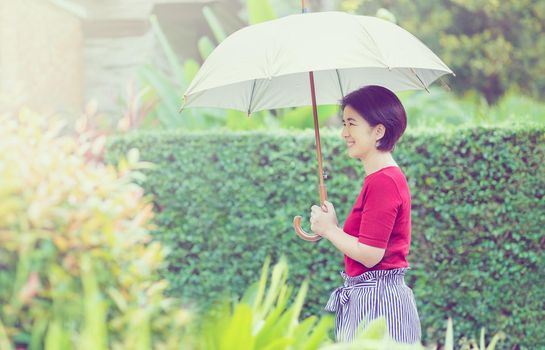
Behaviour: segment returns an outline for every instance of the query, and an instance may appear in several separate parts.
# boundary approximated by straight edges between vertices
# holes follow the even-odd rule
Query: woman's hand
[[[335,209],[332,203],[325,201],[324,204],[327,209],[327,213],[320,207],[314,204],[311,208],[311,216],[310,220],[311,226],[311,230],[316,234],[327,238],[327,235],[335,229],[338,225],[338,221],[336,215]]]

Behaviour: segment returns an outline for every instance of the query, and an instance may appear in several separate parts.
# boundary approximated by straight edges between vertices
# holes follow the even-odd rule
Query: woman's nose
[[[341,132],[341,136],[343,139],[347,136],[349,136],[348,131],[347,133],[347,129],[344,125]]]

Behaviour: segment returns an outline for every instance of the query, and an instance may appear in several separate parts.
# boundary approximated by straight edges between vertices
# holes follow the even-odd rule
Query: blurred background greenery
[[[391,1],[345,0],[336,2],[316,1],[307,2],[312,11],[329,10],[340,10],[365,15],[373,15],[395,22],[417,36],[444,60],[458,75],[454,78],[446,78],[442,88],[435,86],[429,92],[408,92],[399,94],[408,111],[410,127],[434,127],[438,125],[452,127],[504,123],[545,122],[545,105],[540,99],[545,95],[545,63],[539,59],[545,52],[545,38],[540,34],[545,28],[543,2],[530,2],[523,6],[519,1],[488,2],[483,6],[481,1]],[[168,40],[161,40],[162,47],[169,60],[171,73],[178,72],[174,85],[169,88],[161,85],[169,81],[164,77],[139,80],[151,89],[144,99],[159,99],[173,112],[179,104],[179,96],[185,90],[199,66],[216,44],[237,27],[226,30],[221,18],[212,5],[203,7],[203,14],[213,35],[203,34],[197,41],[200,56],[174,56]],[[177,125],[198,129],[200,124],[194,118],[203,118],[209,122],[200,125],[206,129],[213,127],[225,127],[230,130],[242,130],[277,127],[303,129],[312,127],[309,108],[297,108],[286,111],[261,112],[249,119],[242,113],[235,112],[183,111],[181,119],[187,120],[187,124],[179,120]],[[285,1],[248,1],[246,3],[246,15],[241,14],[241,24],[253,24],[283,15],[298,13],[300,9],[295,6],[287,6]],[[334,106],[322,106],[319,114],[322,125],[339,126],[339,119],[334,117],[338,111]],[[153,29],[158,37],[165,38],[158,22],[152,19]],[[168,96],[162,91],[177,91],[181,93]],[[153,76],[162,74],[152,68],[148,73]],[[170,114],[157,110],[158,114]]]
[[[288,128],[301,129],[313,128],[309,107],[259,112],[249,118],[242,112],[203,108],[179,111],[184,91],[206,57],[226,36],[247,25],[301,12],[301,1],[271,0],[173,1],[141,0],[135,1],[117,0],[106,3],[85,0],[11,1],[1,0],[0,14],[2,21],[0,56],[0,110],[16,110],[22,106],[28,106],[39,112],[60,113],[73,122],[90,103],[96,111],[92,119],[107,131],[122,131],[131,128],[181,128],[187,130],[207,130],[211,129],[242,130]],[[308,11],[340,10],[358,14],[377,16],[394,22],[411,32],[432,49],[456,73],[456,77],[446,77],[432,87],[430,92],[399,93],[408,110],[409,128],[442,126],[453,127],[481,124],[545,122],[545,60],[539,59],[545,55],[545,5],[543,1],[410,0],[306,0]],[[322,126],[339,127],[340,123],[337,106],[322,106],[319,113]]]

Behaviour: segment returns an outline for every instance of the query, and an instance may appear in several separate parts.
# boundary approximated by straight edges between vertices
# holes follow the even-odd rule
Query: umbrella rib
[[[367,35],[373,43],[374,44],[377,51],[380,54],[382,61],[381,63],[385,65],[390,70],[391,70],[391,66],[390,65],[386,60],[383,53],[380,48],[375,39],[369,32],[363,23],[358,22],[359,25]]]
[[[340,78],[340,74],[338,70],[339,69],[334,70],[336,71],[337,76],[340,90],[342,98],[344,99],[344,93],[342,87],[341,81]]]
[[[252,91],[251,92],[249,105],[247,113],[249,117],[251,113],[252,102],[253,100],[253,96],[255,88],[256,83],[256,79],[254,79],[252,87]]]
[[[429,89],[427,87],[423,82],[416,72],[413,68],[410,68],[411,72],[416,76],[424,88],[428,93],[430,93]]]

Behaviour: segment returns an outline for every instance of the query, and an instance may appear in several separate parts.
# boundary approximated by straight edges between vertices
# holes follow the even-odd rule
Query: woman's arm
[[[312,232],[321,236],[327,239],[342,252],[346,255],[362,264],[368,268],[371,268],[380,262],[384,256],[385,252],[385,248],[379,248],[359,242],[359,238],[348,234],[339,227],[335,209],[332,203],[325,201],[324,204],[328,209],[325,213],[320,207],[313,205],[311,209],[311,228]]]
[[[373,247],[359,242],[357,237],[349,235],[337,226],[324,233],[323,237],[327,239],[342,252],[351,258],[361,263],[367,268],[371,268],[380,262],[384,256],[385,249]]]

